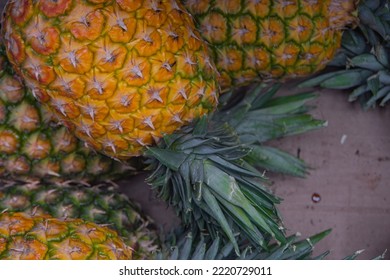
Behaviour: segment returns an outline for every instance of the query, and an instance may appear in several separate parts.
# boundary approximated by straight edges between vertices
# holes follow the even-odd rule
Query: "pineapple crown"
[[[282,173],[300,177],[304,177],[308,172],[308,167],[303,161],[287,153],[266,145],[267,141],[291,135],[302,133],[321,128],[327,125],[326,121],[316,119],[307,112],[315,106],[307,105],[307,102],[317,98],[317,94],[309,92],[285,96],[275,97],[282,84],[277,84],[269,85],[264,83],[262,84],[254,85],[244,92],[237,93],[235,89],[222,96],[221,100],[224,105],[221,109],[221,111],[214,114],[213,119],[221,123],[228,123],[236,132],[241,143],[245,143],[251,149],[249,154],[245,158],[250,164],[264,170]]]
[[[222,243],[220,238],[211,239],[209,235],[205,234],[200,234],[184,231],[183,228],[179,228],[172,232],[168,235],[161,247],[154,255],[155,258],[161,260],[165,259],[174,260],[184,260],[188,259],[193,260],[321,260],[325,258],[330,254],[329,250],[323,252],[315,256],[313,254],[316,245],[331,233],[331,229],[326,230],[305,239],[300,239],[301,234],[297,233],[286,238],[287,242],[281,245],[276,243],[271,244],[268,251],[258,248],[252,248],[245,240],[239,243],[242,253],[239,257],[234,253],[234,249],[232,243]],[[343,260],[354,260],[365,250],[358,250],[353,253],[344,257]],[[382,254],[374,258],[379,260],[385,258],[386,250]]]
[[[306,175],[306,167],[302,161],[280,151],[261,145],[265,141],[298,132],[302,132],[325,126],[327,122],[316,120],[306,113],[311,107],[306,105],[307,101],[315,97],[314,93],[305,93],[287,97],[273,98],[280,86],[261,84],[240,93],[223,94],[221,111],[208,118],[204,117],[181,131],[164,137],[157,147],[150,147],[147,152],[149,168],[154,171],[147,181],[157,191],[157,195],[173,206],[186,225],[194,230],[205,231],[215,238],[221,235],[221,240],[231,242],[237,254],[240,250],[237,242],[244,236],[254,244],[267,248],[267,244],[273,237],[280,243],[286,242],[280,217],[275,207],[281,200],[270,193],[263,183],[267,182],[264,174],[256,170],[253,166],[300,176]],[[237,232],[243,232],[242,236],[237,236]]]
[[[244,158],[251,150],[239,143],[237,135],[231,132],[229,127],[216,125],[203,116],[193,127],[188,127],[180,132],[164,137],[157,147],[149,147],[146,155],[150,157],[150,168],[154,171],[147,181],[157,192],[159,197],[169,202],[181,217],[185,225],[196,227],[201,231],[207,230],[214,238],[221,232],[233,245],[238,255],[239,251],[236,235],[240,228],[248,238],[255,244],[267,248],[267,243],[270,236],[275,237],[279,242],[286,243],[282,229],[280,217],[274,205],[281,201],[269,192],[260,182],[264,180],[262,174],[248,164]]]
[[[156,253],[156,259],[185,260],[185,259],[198,260],[261,260],[288,260],[311,259],[322,259],[328,255],[329,251],[324,252],[318,256],[314,257],[312,256],[315,245],[329,234],[332,230],[327,230],[305,239],[297,241],[300,233],[287,237],[287,243],[283,245],[273,244],[269,246],[269,251],[265,251],[259,248],[253,248],[244,242],[241,242],[240,247],[242,252],[241,256],[236,256],[232,243],[222,244],[219,237],[212,239],[208,236],[203,234],[197,235],[190,232],[184,232],[181,228],[176,232],[171,234],[163,246],[161,250]]]

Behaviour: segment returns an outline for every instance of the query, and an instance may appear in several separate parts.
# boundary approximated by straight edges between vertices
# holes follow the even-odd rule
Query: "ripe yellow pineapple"
[[[4,25],[4,34],[8,56],[10,60],[39,100],[49,105],[63,120],[66,125],[74,130],[77,136],[96,149],[116,158],[126,158],[140,154],[144,146],[151,145],[165,134],[169,134],[196,118],[213,110],[217,102],[218,94],[215,78],[216,72],[205,44],[196,30],[189,14],[176,0],[152,1],[137,0],[133,1],[74,1],[70,0],[52,1],[38,1],[16,0],[7,4]]]
[[[340,46],[342,33],[346,25],[354,22],[355,0],[247,0],[243,1],[233,0],[181,0],[193,16],[203,37],[208,42],[221,75],[220,82],[223,89],[229,88],[233,85],[242,85],[252,81],[273,78],[292,77],[310,74],[322,69],[333,57]]]
[[[112,178],[129,171],[124,165],[94,151],[86,146],[64,127],[60,125],[57,119],[52,113],[40,106],[23,84],[20,78],[13,73],[0,45],[0,177],[5,178],[28,177],[43,178],[52,180],[60,177],[64,179],[76,179],[93,180],[97,178],[107,177]],[[135,167],[136,163],[132,160],[131,164]]]
[[[159,243],[158,232],[154,223],[151,219],[144,214],[139,206],[118,190],[117,186],[107,182],[103,182],[95,185],[90,186],[76,181],[56,182],[50,183],[43,181],[28,181],[14,180],[4,181],[0,179],[0,213],[4,211],[11,212],[21,212],[32,215],[43,215],[47,214],[55,218],[64,220],[69,219],[79,219],[105,226],[117,232],[127,245],[132,248],[132,259],[146,259],[150,257],[157,248]]]
[[[15,212],[17,213],[4,213],[0,214],[0,259],[25,260],[41,260],[45,259],[66,260],[70,259],[75,260],[92,259],[97,260],[120,259],[124,260],[131,259],[132,253],[131,248],[126,245],[116,232],[105,227],[102,227],[90,222],[86,222],[80,219],[72,219],[62,220],[54,218],[48,215],[31,215]]]

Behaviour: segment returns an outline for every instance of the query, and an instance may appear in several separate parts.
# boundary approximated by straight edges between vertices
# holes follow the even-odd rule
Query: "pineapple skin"
[[[101,183],[98,185],[86,185],[79,182],[73,182],[51,183],[35,181],[0,181],[0,212],[4,211],[11,212],[21,212],[32,216],[39,215],[49,215],[55,218],[64,220],[69,219],[79,219],[108,227],[118,233],[128,246],[132,248],[133,255],[133,259],[148,259],[159,246],[159,242],[158,233],[153,221],[141,212],[139,205],[130,200],[127,196],[119,192],[116,186],[111,183]]]
[[[146,146],[152,145],[165,135],[173,132],[200,116],[207,114],[216,107],[218,96],[215,66],[210,58],[206,44],[196,30],[191,17],[182,5],[175,0],[151,1],[136,0],[86,1],[63,0],[59,1],[25,1],[17,0],[8,2],[4,18],[3,31],[8,56],[15,69],[23,78],[35,97],[48,106],[78,138],[83,140],[95,149],[115,158],[123,159],[141,155]]]
[[[91,181],[100,178],[116,178],[130,169],[137,169],[136,163],[130,162],[126,166],[105,156],[98,154],[88,147],[69,132],[67,128],[61,125],[55,116],[36,101],[18,76],[13,73],[5,56],[0,52],[0,178],[43,178],[47,180],[81,179]]]
[[[0,216],[0,259],[17,260],[83,260],[87,259],[98,260],[129,260],[132,256],[131,248],[127,246],[115,231],[80,219],[72,219],[62,220],[54,218],[48,215],[29,215],[25,213],[2,213]]]
[[[181,0],[185,6],[194,17],[202,37],[208,42],[218,70],[220,75],[219,81],[223,91],[235,86],[242,86],[255,81],[274,79],[291,78],[309,75],[323,69],[332,59],[340,46],[343,29],[357,20],[353,13],[356,9],[356,0],[345,1],[341,0]]]

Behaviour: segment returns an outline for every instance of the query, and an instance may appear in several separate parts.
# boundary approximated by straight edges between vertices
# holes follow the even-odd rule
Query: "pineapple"
[[[68,131],[65,127],[61,126],[52,114],[37,103],[17,76],[12,71],[6,57],[0,55],[0,102],[1,110],[0,121],[0,135],[11,133],[16,136],[11,138],[4,137],[0,149],[4,149],[0,157],[0,177],[32,177],[49,179],[50,178],[75,179],[75,178],[91,180],[101,176],[113,178],[125,173],[141,171],[145,167],[141,160],[131,159],[122,164],[94,152],[86,146]],[[267,102],[275,101],[272,94],[266,90],[267,84],[261,84],[240,94],[246,97],[238,103],[231,102],[222,107],[221,111],[215,113],[213,118],[217,121],[228,122],[234,126],[234,122],[243,126],[250,122],[262,123],[256,127],[257,138],[262,143],[271,139],[291,134],[292,132],[301,133],[311,129],[321,127],[323,123],[306,116],[306,121],[297,122],[297,118],[301,118],[304,116],[295,116],[295,106],[292,111],[284,112],[280,119],[269,121],[272,111],[279,111],[275,106],[274,110],[267,109],[266,114],[260,110],[267,106]],[[253,153],[261,154],[261,159],[254,161],[261,167],[270,170],[297,176],[304,176],[307,168],[303,162],[292,157],[285,153],[263,145],[254,147]],[[264,120],[242,119],[238,122],[231,111],[239,111],[242,105],[252,103],[249,99],[257,96],[263,100],[263,104],[259,104],[256,109],[256,116],[262,116]],[[31,143],[37,138],[48,138],[49,149],[40,153],[48,156],[41,159],[37,157],[38,152],[34,150],[29,153],[25,143]],[[244,137],[249,134],[249,129],[239,129],[237,132]],[[301,104],[313,98],[313,95],[305,95]],[[254,106],[250,106],[245,116],[253,113]],[[32,128],[26,129],[26,121],[35,124]],[[293,123],[292,129],[286,128],[287,118],[289,123]],[[286,99],[282,106],[288,106],[289,102],[286,97],[282,99]],[[15,147],[12,151],[5,151],[6,147]],[[277,85],[271,91],[276,94]],[[224,100],[231,95],[225,94]],[[28,139],[23,141],[17,141],[21,139]],[[10,91],[10,87],[15,90]]]
[[[62,178],[92,180],[104,177],[114,178],[125,172],[129,173],[131,169],[137,166],[135,160],[129,161],[126,166],[97,153],[87,147],[63,126],[61,126],[53,114],[39,105],[23,84],[20,78],[13,73],[7,60],[3,53],[0,53],[0,178],[19,178],[23,177],[53,179]]]
[[[390,99],[390,76],[389,72],[390,68],[390,62],[389,58],[390,44],[389,36],[390,32],[389,4],[387,0],[373,1],[367,1],[361,1],[358,8],[359,13],[359,23],[358,28],[351,30],[347,30],[343,35],[341,51],[328,66],[330,67],[327,72],[307,80],[300,84],[300,87],[310,87],[319,86],[323,88],[347,90],[350,94],[349,99],[350,103],[358,99],[364,109],[368,109],[377,106],[385,106]]]
[[[181,0],[185,6],[194,17],[198,28],[204,39],[208,42],[217,67],[221,75],[219,79],[222,89],[228,89],[234,86],[240,86],[257,80],[274,79],[307,75],[323,69],[328,62],[333,58],[340,45],[342,33],[346,26],[354,22],[355,0],[344,1],[340,0],[247,0],[243,1],[233,0]]]
[[[0,211],[21,212],[31,215],[42,215],[47,214],[55,218],[65,220],[71,218],[78,218],[82,220],[104,225],[116,231],[133,251],[133,258],[138,259],[142,259],[149,258],[156,249],[158,245],[158,234],[151,220],[141,213],[138,205],[128,199],[128,197],[118,192],[117,187],[111,183],[101,183],[98,185],[89,186],[79,182],[62,182],[48,183],[37,181],[0,181]]]
[[[119,160],[141,155],[146,146],[150,146],[165,135],[170,134],[195,119],[213,110],[217,104],[218,92],[215,67],[211,60],[205,43],[201,40],[190,16],[176,0],[126,1],[122,0],[100,1],[75,1],[71,0],[49,1],[16,0],[8,2],[3,26],[7,52],[10,61],[37,98],[44,103],[80,138],[93,148]]]
[[[63,220],[54,218],[48,215],[31,215],[15,212],[17,213],[4,213],[0,214],[0,259],[23,260],[42,260],[46,259],[65,260],[74,260],[91,259],[98,260],[118,259],[127,260],[132,258],[132,251],[113,230],[79,219],[69,219]]]

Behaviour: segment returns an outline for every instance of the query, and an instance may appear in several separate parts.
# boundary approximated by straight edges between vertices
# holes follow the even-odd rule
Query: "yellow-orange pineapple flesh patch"
[[[92,147],[112,157],[123,159],[140,155],[146,146],[153,144],[166,134],[170,134],[198,117],[208,113],[214,109],[217,103],[218,91],[216,80],[217,72],[205,43],[196,29],[191,17],[182,5],[173,0],[103,1],[79,1],[71,0],[53,1],[45,0],[38,1],[17,0],[8,2],[4,26],[7,54],[17,72],[21,74],[38,99],[49,106],[78,137],[85,141]],[[233,2],[221,5],[221,10],[234,11],[241,7]],[[241,54],[232,55],[238,61],[228,65],[235,70],[241,67]],[[29,145],[44,145],[44,139],[37,141]],[[4,135],[2,141],[11,141],[12,136]],[[241,25],[251,19],[244,19],[236,24]],[[253,40],[249,35],[242,40]]]
[[[187,9],[193,14],[198,27],[203,37],[208,41],[220,73],[219,80],[223,90],[227,90],[233,86],[241,86],[255,81],[273,79],[290,78],[312,74],[324,68],[333,57],[341,43],[341,35],[346,26],[357,21],[354,15],[357,0],[246,0],[242,1],[232,0],[181,0]]]
[[[4,213],[0,214],[0,259],[40,260],[45,259],[76,260],[85,259],[117,259],[128,260],[132,258],[132,251],[118,235],[115,231],[95,224],[78,219],[70,219],[60,220],[47,215],[20,213]]]

